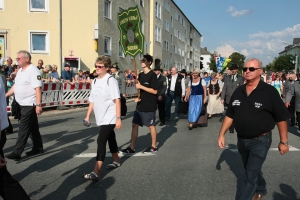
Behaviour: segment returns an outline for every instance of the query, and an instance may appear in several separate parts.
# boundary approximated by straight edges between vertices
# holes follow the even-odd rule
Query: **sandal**
[[[106,168],[106,169],[111,170],[109,169],[114,169],[121,166],[121,164],[115,161],[111,162],[113,163],[107,165]]]
[[[98,176],[95,172],[91,172],[90,174],[84,174],[83,177],[85,179],[95,181],[99,181],[99,177]]]

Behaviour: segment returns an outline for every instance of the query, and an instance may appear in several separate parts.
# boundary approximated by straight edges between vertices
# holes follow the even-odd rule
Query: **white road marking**
[[[143,153],[141,152],[133,154],[124,154],[119,152],[119,154],[118,152],[119,157],[124,157],[124,156],[128,157],[135,156],[135,157],[142,156],[153,156],[157,155],[155,153],[153,154]],[[89,158],[96,157],[96,153],[83,153],[81,154],[76,154],[72,157],[82,157]],[[112,154],[110,153],[106,153],[106,157],[112,157]]]
[[[290,145],[289,146],[289,151],[300,151],[300,149],[294,147]],[[238,149],[229,149],[228,146],[225,147],[233,152],[238,152]],[[278,148],[270,148],[269,151],[278,151]]]

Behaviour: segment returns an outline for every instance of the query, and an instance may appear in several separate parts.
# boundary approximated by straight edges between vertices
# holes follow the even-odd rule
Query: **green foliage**
[[[290,56],[292,55],[283,55],[285,56],[281,56],[277,58],[275,58],[273,67],[273,71],[277,71],[277,72],[285,70],[283,71],[292,71],[295,67],[295,65],[294,64],[290,62]]]
[[[210,70],[215,71],[213,72],[217,72],[217,70],[216,63],[214,58],[214,54],[211,54],[210,62],[208,63],[209,65]]]
[[[228,64],[228,66],[226,67],[230,68],[231,64],[235,63],[238,64],[239,68],[239,71],[241,71],[244,65],[244,62],[246,57],[244,55],[237,52],[232,53],[229,57],[231,60]]]

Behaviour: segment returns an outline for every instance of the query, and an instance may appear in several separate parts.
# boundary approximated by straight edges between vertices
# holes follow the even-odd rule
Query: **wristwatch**
[[[286,146],[288,145],[288,142],[284,142],[280,141],[280,143]]]
[[[42,104],[36,104],[36,106],[42,107]]]

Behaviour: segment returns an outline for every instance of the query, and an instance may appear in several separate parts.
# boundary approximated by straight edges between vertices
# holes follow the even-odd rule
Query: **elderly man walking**
[[[237,132],[238,141],[237,146],[243,162],[244,170],[245,168],[244,181],[238,199],[241,200],[260,200],[267,192],[266,183],[261,170],[272,141],[272,132],[276,123],[279,131],[280,141],[278,145],[278,148],[281,154],[289,152],[287,123],[286,121],[290,116],[288,111],[285,107],[276,89],[270,85],[262,81],[260,78],[262,71],[262,64],[260,60],[255,58],[246,60],[243,70],[243,75],[247,83],[236,89],[233,93],[230,100],[222,126],[219,133],[218,144],[220,148],[225,148],[225,134],[233,122]]]
[[[30,135],[33,142],[32,150],[26,153],[28,155],[33,155],[43,153],[43,145],[38,123],[37,115],[39,115],[42,113],[41,100],[42,95],[41,88],[42,86],[41,75],[39,71],[35,66],[31,64],[31,56],[29,52],[23,50],[18,52],[17,57],[18,64],[20,68],[15,79],[15,83],[10,90],[6,94],[6,96],[10,96],[14,93],[16,101],[19,105],[20,112],[19,123],[19,128],[18,137],[14,151],[6,156],[7,158],[12,159],[19,160],[24,149],[26,145],[29,135]]]

